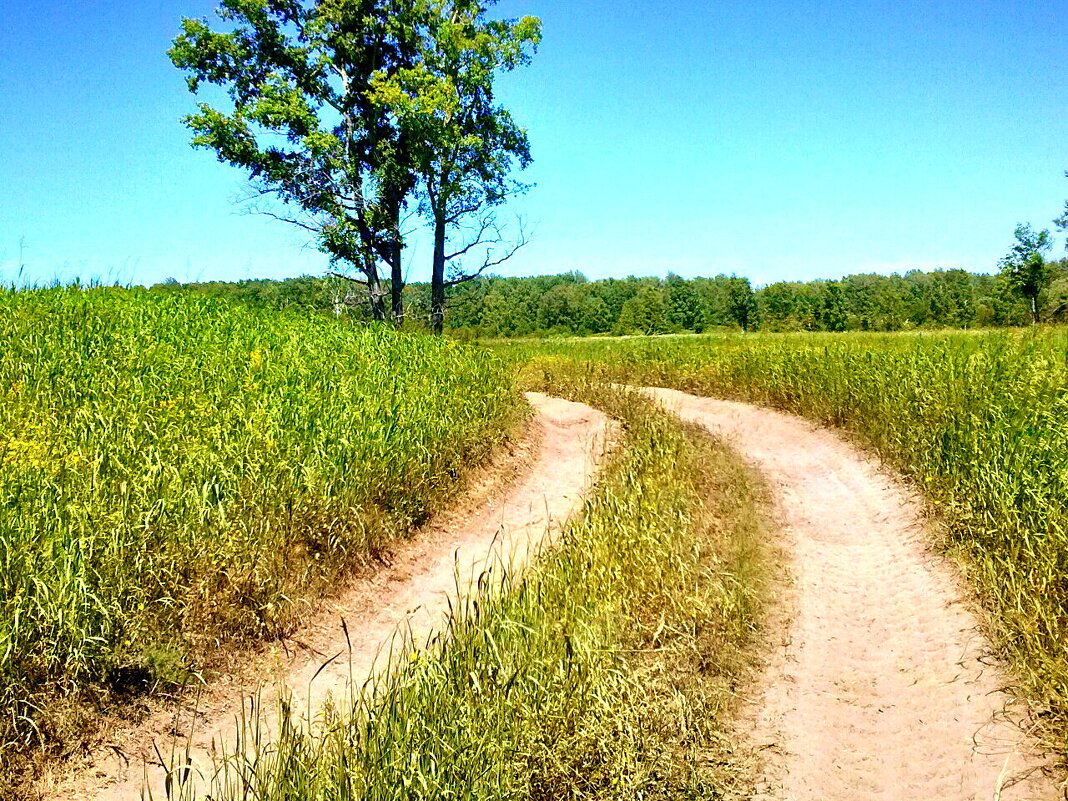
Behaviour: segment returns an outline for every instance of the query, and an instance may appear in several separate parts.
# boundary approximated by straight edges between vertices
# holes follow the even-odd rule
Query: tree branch
[[[459,271],[449,280],[445,282],[445,287],[451,287],[480,277],[487,271],[511,259],[516,253],[530,242],[525,233],[524,228],[520,220],[519,230],[514,244],[505,254],[498,258],[494,258],[494,253],[492,249],[488,250],[481,266],[471,273],[464,273]],[[498,243],[503,240],[499,238],[493,241]]]
[[[320,234],[322,227],[302,222],[300,220],[275,213],[267,210],[258,209],[253,211],[276,220],[288,223],[315,234]]]
[[[500,233],[491,215],[487,215],[480,220],[479,229],[475,235],[473,240],[459,250],[445,257],[447,262],[466,254],[476,247],[483,244],[497,244],[502,241]],[[496,236],[490,239],[485,239],[485,234],[492,229]]]
[[[354,283],[364,287],[368,287],[368,281],[361,279],[342,273],[334,271],[326,271],[326,276],[333,277]]]

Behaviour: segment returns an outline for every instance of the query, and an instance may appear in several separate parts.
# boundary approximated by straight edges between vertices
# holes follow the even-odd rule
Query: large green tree
[[[219,105],[203,102],[184,121],[194,132],[193,145],[214,150],[221,161],[247,170],[258,197],[274,200],[263,212],[309,231],[334,264],[355,270],[366,287],[375,319],[387,317],[380,263],[388,265],[392,282],[392,315],[403,315],[401,262],[403,243],[400,224],[402,210],[417,181],[407,131],[397,124],[389,109],[375,99],[371,83],[413,66],[420,52],[418,32],[428,10],[426,3],[409,0],[223,0],[217,14],[224,30],[213,30],[206,19],[185,19],[169,53],[174,64],[187,72],[189,89],[196,94],[205,82],[225,89],[227,102]]]
[[[1046,260],[1044,253],[1050,249],[1052,244],[1048,230],[1034,231],[1029,224],[1018,224],[1015,230],[1016,241],[1007,255],[1000,260],[1001,273],[1011,288],[1027,300],[1033,324],[1037,324],[1039,320],[1039,312],[1038,299],[1041,293],[1051,282],[1055,274],[1055,266]]]
[[[435,333],[442,333],[446,287],[476,277],[512,256],[525,240],[506,240],[494,212],[509,196],[526,188],[510,178],[513,167],[525,168],[531,161],[527,135],[507,110],[495,102],[494,81],[498,74],[528,63],[542,36],[540,21],[532,16],[514,20],[490,20],[486,13],[493,0],[430,0],[425,26],[420,28],[421,51],[415,64],[377,78],[375,100],[393,111],[402,130],[412,132],[415,165],[421,180],[422,205],[433,232],[430,322]],[[450,248],[450,237],[458,233],[463,240]],[[474,268],[464,263],[475,258]]]

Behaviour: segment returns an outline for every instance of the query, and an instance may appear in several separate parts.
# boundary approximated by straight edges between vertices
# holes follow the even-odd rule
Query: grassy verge
[[[627,433],[581,517],[524,577],[486,588],[454,615],[447,636],[430,647],[404,656],[398,672],[379,685],[373,696],[307,730],[288,717],[280,738],[267,747],[250,738],[224,769],[209,796],[216,800],[463,798],[746,798],[748,776],[724,739],[737,686],[750,666],[747,652],[759,615],[764,560],[762,498],[752,476],[707,435],[684,428],[644,400],[566,379],[539,388],[597,404],[623,421]]]
[[[493,357],[447,342],[356,328],[322,317],[253,310],[216,301],[127,290],[0,291],[0,709],[0,750],[6,775],[16,754],[81,736],[85,714],[112,700],[181,681],[189,668],[229,641],[277,636],[289,627],[308,597],[406,531],[459,489],[464,471],[503,438],[522,412],[511,374]]]
[[[959,558],[988,612],[988,626],[1004,657],[1014,665],[1039,715],[1047,720],[1056,748],[1068,749],[1068,497],[1068,338],[1062,328],[1029,332],[742,336],[570,341],[566,343],[502,343],[496,348],[537,372],[582,369],[602,379],[669,386],[693,392],[760,402],[846,429],[917,483],[946,527],[948,550]]]

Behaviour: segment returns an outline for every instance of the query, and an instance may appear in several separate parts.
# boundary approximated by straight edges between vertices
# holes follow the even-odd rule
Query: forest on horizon
[[[459,337],[492,337],[659,334],[731,329],[771,331],[893,331],[918,329],[1023,326],[1031,321],[1026,301],[1014,292],[1002,276],[971,273],[961,269],[925,271],[913,270],[902,275],[856,274],[841,279],[775,283],[753,288],[747,278],[724,275],[686,279],[671,273],[664,278],[636,277],[589,280],[579,271],[547,276],[519,277],[485,276],[450,288],[447,299],[446,330]],[[164,283],[152,287],[152,291],[189,291],[216,297],[226,297],[264,308],[302,308],[369,321],[372,315],[364,293],[342,278],[304,276],[285,280],[256,279],[231,282]],[[1055,263],[1055,277],[1039,299],[1042,322],[1068,321],[1068,258]],[[408,326],[422,327],[430,317],[430,289],[427,284],[411,283],[404,290]]]

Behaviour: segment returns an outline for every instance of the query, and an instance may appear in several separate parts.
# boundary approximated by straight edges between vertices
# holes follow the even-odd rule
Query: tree
[[[845,331],[847,327],[847,313],[841,283],[837,281],[829,281],[823,284],[824,291],[822,298],[822,305],[820,311],[820,322],[825,330],[835,332]]]
[[[699,297],[692,283],[673,273],[669,273],[664,282],[664,287],[666,294],[670,321],[682,329],[690,331],[700,331],[703,326],[702,311]]]
[[[422,183],[422,206],[434,230],[431,287],[431,324],[435,334],[442,331],[447,287],[476,277],[507,260],[526,242],[521,231],[516,242],[508,245],[493,211],[509,197],[526,188],[508,177],[514,165],[524,168],[531,162],[528,138],[506,109],[494,103],[494,80],[497,74],[528,63],[541,38],[540,20],[529,16],[516,20],[488,20],[485,11],[494,0],[428,0],[430,11],[420,32],[421,50],[416,64],[378,77],[373,91],[377,102],[390,108],[402,130],[413,132],[414,162]],[[467,238],[451,252],[447,251],[450,232],[463,231]],[[473,269],[465,267],[462,260],[476,254],[482,258]]]
[[[672,328],[663,291],[659,287],[647,286],[624,304],[617,322],[618,333],[638,333],[646,335],[664,334],[670,332]]]
[[[1029,224],[1018,224],[1015,230],[1016,243],[1012,247],[1007,255],[1000,260],[1001,274],[1013,290],[1027,300],[1033,325],[1039,322],[1038,297],[1051,282],[1055,272],[1054,265],[1047,262],[1043,254],[1051,248],[1052,244],[1048,230],[1034,232]]]
[[[974,294],[970,275],[962,269],[938,270],[931,273],[931,298],[930,307],[934,320],[938,325],[959,328],[967,328],[973,324],[976,313]]]
[[[248,171],[257,197],[277,199],[285,210],[270,207],[262,212],[310,232],[334,265],[348,265],[362,276],[376,320],[386,316],[379,261],[390,264],[393,296],[392,315],[404,314],[399,300],[402,287],[400,214],[416,180],[405,133],[371,91],[372,82],[412,66],[418,53],[416,33],[426,5],[410,0],[223,0],[217,15],[231,30],[214,32],[206,20],[186,19],[168,54],[175,65],[187,72],[190,92],[197,93],[203,82],[225,88],[230,104],[224,111],[205,102],[183,120],[194,132],[193,145],[214,150],[220,160]]]
[[[748,279],[731,276],[728,287],[728,309],[735,322],[741,327],[743,332],[748,332],[752,324],[756,306],[753,290]]]

